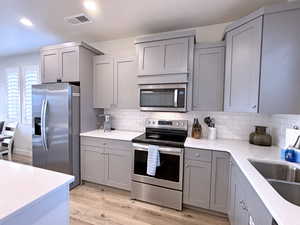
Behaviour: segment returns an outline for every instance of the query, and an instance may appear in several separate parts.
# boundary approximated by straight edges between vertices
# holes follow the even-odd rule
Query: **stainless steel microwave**
[[[172,112],[187,112],[187,84],[166,84],[162,85],[140,85],[140,107],[141,111],[149,111]]]

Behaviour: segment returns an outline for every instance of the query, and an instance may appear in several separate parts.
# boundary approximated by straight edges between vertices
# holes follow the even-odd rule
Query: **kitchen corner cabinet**
[[[247,179],[240,170],[235,162],[231,161],[230,164],[230,177],[229,206],[228,212],[229,218],[231,225],[248,225],[251,218],[255,225],[272,225],[272,217],[266,208],[253,188],[252,188]]]
[[[194,63],[193,86],[193,110],[198,111],[223,111],[223,96],[225,57],[225,51],[224,42],[213,44],[195,44]]]
[[[81,137],[81,175],[82,179],[91,182],[99,184],[106,185],[126,190],[130,190],[130,186],[131,162],[131,142],[122,141],[114,140],[109,140],[98,138],[85,137]]]
[[[226,53],[225,76],[224,103],[224,111],[231,112],[258,112],[259,90],[259,86],[261,62],[262,31],[262,17],[259,17],[241,26],[226,33]]]
[[[57,81],[68,82],[80,82],[79,75],[79,61],[80,47],[76,46],[77,47],[71,47],[58,49],[48,50],[41,51],[41,61],[42,79],[42,83],[56,83]]]
[[[94,108],[110,108],[114,107],[118,108],[131,109],[138,108],[138,97],[137,72],[137,66],[135,57],[128,57],[124,58],[120,57],[104,56],[95,56],[94,59]]]

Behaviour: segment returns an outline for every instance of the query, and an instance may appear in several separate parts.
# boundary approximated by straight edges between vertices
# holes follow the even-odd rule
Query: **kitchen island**
[[[51,225],[55,224],[64,225],[69,225],[69,184],[74,181],[74,177],[69,175],[64,174],[20,164],[8,161],[0,160],[0,191],[1,195],[0,200],[0,225]]]

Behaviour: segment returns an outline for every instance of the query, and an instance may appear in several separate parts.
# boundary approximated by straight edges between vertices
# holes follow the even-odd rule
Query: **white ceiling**
[[[0,27],[0,56],[19,54],[38,50],[42,46],[67,41],[77,41],[81,40],[89,42],[121,38],[150,33],[160,32],[178,29],[222,23],[234,20],[249,13],[254,10],[264,5],[284,0],[95,0],[98,7],[97,11],[91,12],[84,9],[83,4],[83,0],[1,0]],[[94,23],[77,26],[73,26],[68,24],[64,21],[64,17],[78,14],[83,12],[87,13],[92,19]],[[18,22],[21,17],[27,17],[35,24],[32,28],[25,27]]]

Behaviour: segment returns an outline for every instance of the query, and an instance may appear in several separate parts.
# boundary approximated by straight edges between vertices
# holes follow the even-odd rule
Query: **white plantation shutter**
[[[39,74],[39,67],[36,65],[31,65],[33,66],[29,66],[23,67],[23,113],[22,111],[23,117],[23,123],[25,123],[30,124],[32,120],[32,85],[40,83]]]
[[[19,121],[20,119],[21,112],[20,99],[20,71],[18,67],[14,68],[10,68],[6,69],[7,83],[7,114],[8,120]]]

